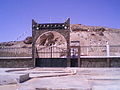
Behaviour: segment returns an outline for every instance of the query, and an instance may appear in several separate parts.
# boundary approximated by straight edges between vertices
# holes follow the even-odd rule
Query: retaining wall
[[[107,58],[103,57],[105,58],[101,57],[103,58],[99,57],[99,58],[94,57],[90,58],[91,57],[87,58],[83,57],[85,58],[81,58],[80,61],[80,66],[83,67],[120,67],[120,57]],[[36,59],[36,66],[39,67],[67,67],[67,59],[65,58],[52,58],[54,59],[50,58],[45,58],[47,59],[43,58],[38,58],[40,59]],[[78,62],[76,58],[72,58],[71,61],[71,67],[78,67]]]
[[[31,57],[30,59],[28,56],[28,58],[22,57],[24,58],[18,57],[10,58],[12,57],[8,58],[10,57],[6,57],[4,58],[0,58],[0,68],[23,68],[34,67],[34,62]]]
[[[120,67],[120,57],[108,57],[110,58],[106,57],[108,58],[104,57],[94,57],[90,58],[90,57],[85,58],[86,57],[80,59],[81,68],[82,67]],[[11,58],[7,57],[9,58],[0,58],[0,68],[25,68],[34,67],[34,60],[33,62],[32,58]],[[36,67],[67,67],[67,59],[65,58],[38,58],[40,59],[36,59]],[[78,67],[78,62],[76,58],[72,58],[71,61],[71,67]]]
[[[90,57],[84,58],[86,57],[82,58],[81,59],[81,67],[120,67],[120,57]]]

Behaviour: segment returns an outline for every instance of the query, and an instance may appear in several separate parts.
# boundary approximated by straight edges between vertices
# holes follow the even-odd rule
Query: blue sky
[[[104,26],[112,28],[120,28],[120,0],[0,0],[0,42],[8,41],[23,40],[25,37],[30,36],[31,36],[31,23],[32,19],[34,19],[38,22],[40,23],[57,22],[64,22],[69,16],[71,19],[71,24],[80,24],[100,26]]]

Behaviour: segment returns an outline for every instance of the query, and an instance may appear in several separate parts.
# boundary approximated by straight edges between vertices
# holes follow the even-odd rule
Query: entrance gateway
[[[71,50],[70,43],[70,18],[69,18],[63,23],[40,23],[40,24],[35,21],[36,20],[32,20],[32,36],[33,40],[32,47],[32,57],[34,61],[34,66],[39,67],[69,67],[71,66],[71,62],[70,57],[71,59],[71,53],[69,52],[71,52],[70,48]],[[74,47],[73,47],[71,48],[76,48]]]

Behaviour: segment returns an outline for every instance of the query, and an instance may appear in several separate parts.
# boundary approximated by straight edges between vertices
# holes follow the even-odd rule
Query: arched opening
[[[66,54],[67,50],[67,42],[63,35],[55,31],[47,31],[49,32],[42,33],[38,38],[36,41],[35,46],[36,48],[37,58],[62,58],[67,57],[67,52]]]

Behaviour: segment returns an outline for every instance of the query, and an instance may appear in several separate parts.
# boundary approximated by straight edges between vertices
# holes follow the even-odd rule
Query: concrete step
[[[16,74],[4,73],[0,73],[0,85],[14,84],[18,84],[25,81],[29,79],[29,74]]]

